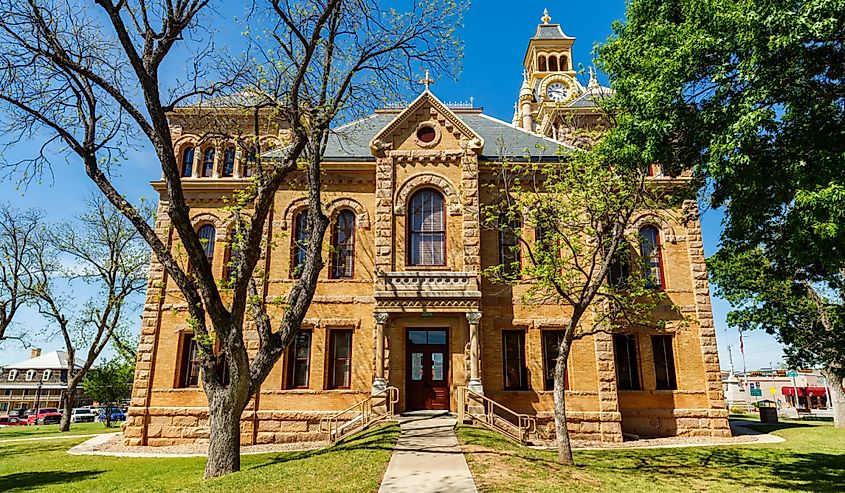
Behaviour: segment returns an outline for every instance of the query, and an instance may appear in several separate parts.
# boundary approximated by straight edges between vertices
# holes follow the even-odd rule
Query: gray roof
[[[612,93],[612,89],[601,86],[597,86],[599,87],[590,88],[577,98],[567,105],[567,107],[576,108],[598,108],[597,100],[611,97]]]
[[[6,366],[3,370],[9,370],[13,369],[22,370],[37,369],[35,370],[46,369],[68,369],[68,359],[66,351],[54,351],[21,362]],[[84,361],[76,358],[76,366],[80,367],[84,365]]]
[[[575,39],[564,34],[559,24],[542,24],[538,26],[535,36],[531,39],[542,39],[546,40],[555,39]]]
[[[515,159],[527,157],[538,158],[555,156],[559,149],[564,150],[569,146],[540,135],[531,133],[505,122],[480,113],[458,113],[457,117],[484,139],[484,145],[480,158],[484,160],[497,160],[503,156]],[[328,140],[323,160],[336,162],[353,161],[374,161],[375,159],[370,149],[370,142],[377,133],[393,121],[399,115],[395,113],[377,113],[334,129]],[[264,158],[272,159],[284,156],[284,147],[264,154]]]
[[[189,108],[252,108],[260,106],[266,106],[274,104],[274,100],[269,95],[256,91],[247,90],[233,94],[229,94],[206,98],[201,99],[195,103],[185,106]]]

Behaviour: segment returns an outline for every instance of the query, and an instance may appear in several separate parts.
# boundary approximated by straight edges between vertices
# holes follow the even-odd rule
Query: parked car
[[[28,423],[40,425],[49,424],[57,424],[61,421],[62,415],[57,408],[40,408],[28,416]]]
[[[120,409],[116,408],[111,408],[110,410],[109,408],[110,416],[110,420],[113,421],[124,421],[126,420],[126,416],[124,412]]]
[[[0,419],[0,428],[8,427],[13,426],[23,426],[24,424],[17,417],[7,416],[2,416]]]
[[[71,423],[90,422],[95,422],[96,416],[93,411],[89,408],[73,408],[71,415]]]
[[[18,410],[10,410],[8,416],[10,417],[19,418],[20,416],[20,411]]]

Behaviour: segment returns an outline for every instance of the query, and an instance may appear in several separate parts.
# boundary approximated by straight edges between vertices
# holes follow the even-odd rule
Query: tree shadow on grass
[[[326,447],[318,449],[304,451],[283,453],[271,458],[265,462],[254,465],[249,469],[256,469],[289,462],[313,458],[321,456],[360,450],[373,450],[392,451],[398,434],[398,428],[391,426],[380,426],[365,430]]]
[[[64,484],[93,478],[103,473],[104,471],[89,470],[72,472],[62,471],[47,471],[21,472],[0,476],[0,491],[8,492],[15,491],[30,491],[34,489],[50,485],[59,484]]]
[[[612,456],[593,456],[589,461],[591,469],[608,471],[620,476],[637,475],[648,477],[661,482],[682,485],[691,480],[702,480],[720,484],[736,486],[737,490],[746,487],[808,491],[823,493],[840,493],[845,490],[845,455],[813,452],[801,452],[779,449],[738,447],[733,448],[665,449],[645,454],[629,452],[617,453]]]

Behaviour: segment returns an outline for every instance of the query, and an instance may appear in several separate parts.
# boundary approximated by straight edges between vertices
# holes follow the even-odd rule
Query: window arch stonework
[[[436,189],[444,195],[447,203],[447,212],[451,215],[458,215],[462,214],[462,210],[460,198],[453,184],[446,178],[440,175],[432,173],[424,173],[412,177],[405,181],[400,187],[395,199],[394,214],[399,215],[405,215],[406,208],[408,199],[411,194],[417,190],[424,187],[431,187]]]
[[[665,219],[654,213],[646,213],[637,217],[631,224],[629,229],[629,233],[634,234],[638,233],[641,228],[648,226],[653,226],[659,230],[665,242],[674,244],[680,241],[686,241],[686,237],[677,235],[673,226]]]
[[[349,209],[354,212],[356,221],[356,227],[360,227],[366,229],[370,229],[370,218],[366,208],[356,200],[349,198],[341,198],[333,200],[328,206],[328,209],[332,218],[345,209]]]

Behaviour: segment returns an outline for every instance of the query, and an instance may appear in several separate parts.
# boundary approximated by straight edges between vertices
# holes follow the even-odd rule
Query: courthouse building
[[[502,159],[557,159],[558,149],[578,144],[568,129],[575,125],[595,125],[600,118],[594,101],[608,92],[592,75],[585,87],[576,76],[571,53],[574,40],[546,16],[529,42],[524,61],[525,74],[512,122],[501,121],[468,104],[444,104],[427,88],[410,104],[385,109],[335,129],[324,157],[324,208],[333,221],[323,249],[328,260],[301,332],[266,380],[242,418],[243,444],[324,439],[318,420],[350,406],[386,386],[399,388],[398,410],[435,409],[456,410],[457,389],[465,385],[518,412],[536,416],[541,424],[550,422],[553,410],[552,381],[554,342],[568,319],[566,306],[522,303],[526,286],[495,284],[481,274],[511,251],[507,240],[482,225],[481,208],[493,199],[486,185],[494,182],[493,166]],[[725,436],[728,430],[699,222],[695,203],[687,203],[682,212],[690,219],[682,224],[644,211],[636,221],[652,256],[657,288],[665,291],[667,300],[654,317],[679,318],[674,306],[691,321],[660,333],[636,328],[616,335],[599,334],[576,341],[570,356],[566,398],[573,437],[620,442],[624,433],[645,436]],[[208,438],[206,405],[184,301],[159,264],[153,261],[143,320],[136,377],[125,435],[129,444],[164,445]],[[225,113],[233,126],[243,110],[243,129],[249,128],[248,107],[255,94],[242,94],[176,110],[169,116],[182,166],[183,186],[196,227],[218,276],[226,277],[230,255],[226,199],[250,180],[252,161],[231,143],[205,138],[209,112]],[[293,177],[278,191],[266,229],[269,240],[260,267],[269,277],[264,293],[272,317],[280,314],[270,301],[288,292],[304,254],[296,240],[303,238],[306,200],[302,180]],[[268,122],[259,138],[269,147],[282,148],[287,136],[284,122]],[[159,213],[157,229],[167,243],[179,248],[164,213]],[[153,182],[163,211],[169,201],[163,181]],[[655,168],[653,181],[677,186],[679,179],[664,177]],[[257,349],[257,336],[247,330],[248,345]],[[534,238],[529,221],[525,221],[525,237]],[[261,156],[265,162],[275,158],[271,150]]]

